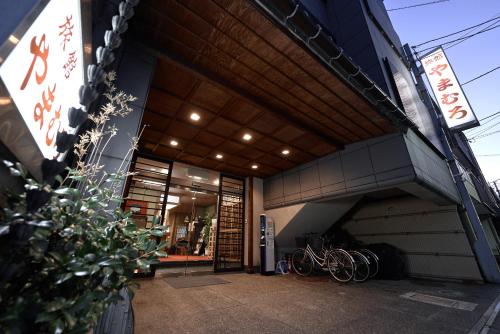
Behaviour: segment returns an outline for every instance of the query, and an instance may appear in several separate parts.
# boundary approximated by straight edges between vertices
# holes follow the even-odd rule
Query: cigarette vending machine
[[[262,275],[269,275],[274,274],[275,270],[275,262],[274,239],[274,223],[272,219],[263,213],[260,217],[260,271]]]

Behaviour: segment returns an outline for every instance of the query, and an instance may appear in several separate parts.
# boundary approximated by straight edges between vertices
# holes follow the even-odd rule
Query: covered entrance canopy
[[[295,38],[272,21],[252,1],[229,1],[217,0],[195,1],[168,1],[141,2],[132,26],[136,39],[156,55],[158,60],[143,120],[148,125],[141,140],[141,149],[159,156],[233,174],[266,177],[341,149],[347,144],[393,132],[406,121],[398,109],[394,108],[397,118],[385,115],[361,93],[354,89],[348,78],[336,73],[321,59],[308,50],[305,44]],[[393,103],[371,83],[371,89],[382,97],[382,103]],[[199,116],[198,120],[190,119],[193,112]],[[252,136],[248,141],[243,138],[245,134]],[[369,82],[362,74],[362,79]]]

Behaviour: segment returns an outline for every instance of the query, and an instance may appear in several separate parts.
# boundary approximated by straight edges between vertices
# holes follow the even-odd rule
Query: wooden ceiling
[[[156,72],[150,90],[143,122],[150,125],[144,132],[140,145],[142,149],[162,157],[242,176],[253,175],[263,178],[342,149],[344,145],[396,131],[389,121],[378,113],[375,108],[348,87],[333,73],[288,35],[279,29],[249,2],[241,0],[220,0],[188,1],[159,0],[140,2],[132,27],[133,34],[158,57]],[[189,118],[193,111],[202,117],[196,122]],[[241,138],[246,133],[252,134],[252,139],[248,142]],[[290,150],[289,156],[281,154],[284,149]],[[175,148],[169,143],[175,139],[178,144]],[[216,154],[223,154],[223,159],[217,159]],[[257,169],[250,168],[255,164]]]

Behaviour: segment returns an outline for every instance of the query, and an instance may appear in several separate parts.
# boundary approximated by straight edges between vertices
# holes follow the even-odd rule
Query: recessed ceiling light
[[[258,165],[255,164],[250,167],[253,169],[258,169]]]
[[[287,149],[284,149],[282,152],[283,155],[287,155],[291,152]]]
[[[178,146],[178,141],[174,140],[171,140],[170,143],[170,145],[176,147],[174,146]]]
[[[222,159],[223,157],[223,155],[221,154],[216,154],[216,158],[218,159]]]
[[[244,139],[242,140],[248,141],[252,139],[252,135],[248,134],[250,133],[245,133],[242,138]]]
[[[191,112],[190,119],[194,121],[199,121],[201,117],[200,116],[198,113],[193,112],[192,114]]]

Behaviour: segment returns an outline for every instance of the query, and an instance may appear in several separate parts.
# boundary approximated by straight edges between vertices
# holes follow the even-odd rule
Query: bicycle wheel
[[[333,249],[328,255],[328,268],[332,277],[338,281],[343,283],[348,282],[353,279],[355,270],[354,260],[352,258],[349,253],[341,249]]]
[[[368,249],[360,249],[359,252],[360,252],[367,257],[370,263],[370,278],[371,278],[375,277],[378,273],[379,269],[379,259],[377,255],[372,251]]]
[[[349,251],[349,253],[352,257],[354,259],[355,265],[355,270],[353,280],[357,282],[363,282],[367,280],[370,276],[370,263],[368,259],[361,252],[355,251]]]
[[[309,254],[302,248],[300,248],[295,251],[292,256],[292,264],[294,271],[298,274],[302,276],[306,276],[310,275],[313,269],[314,263],[313,265],[313,260]]]

